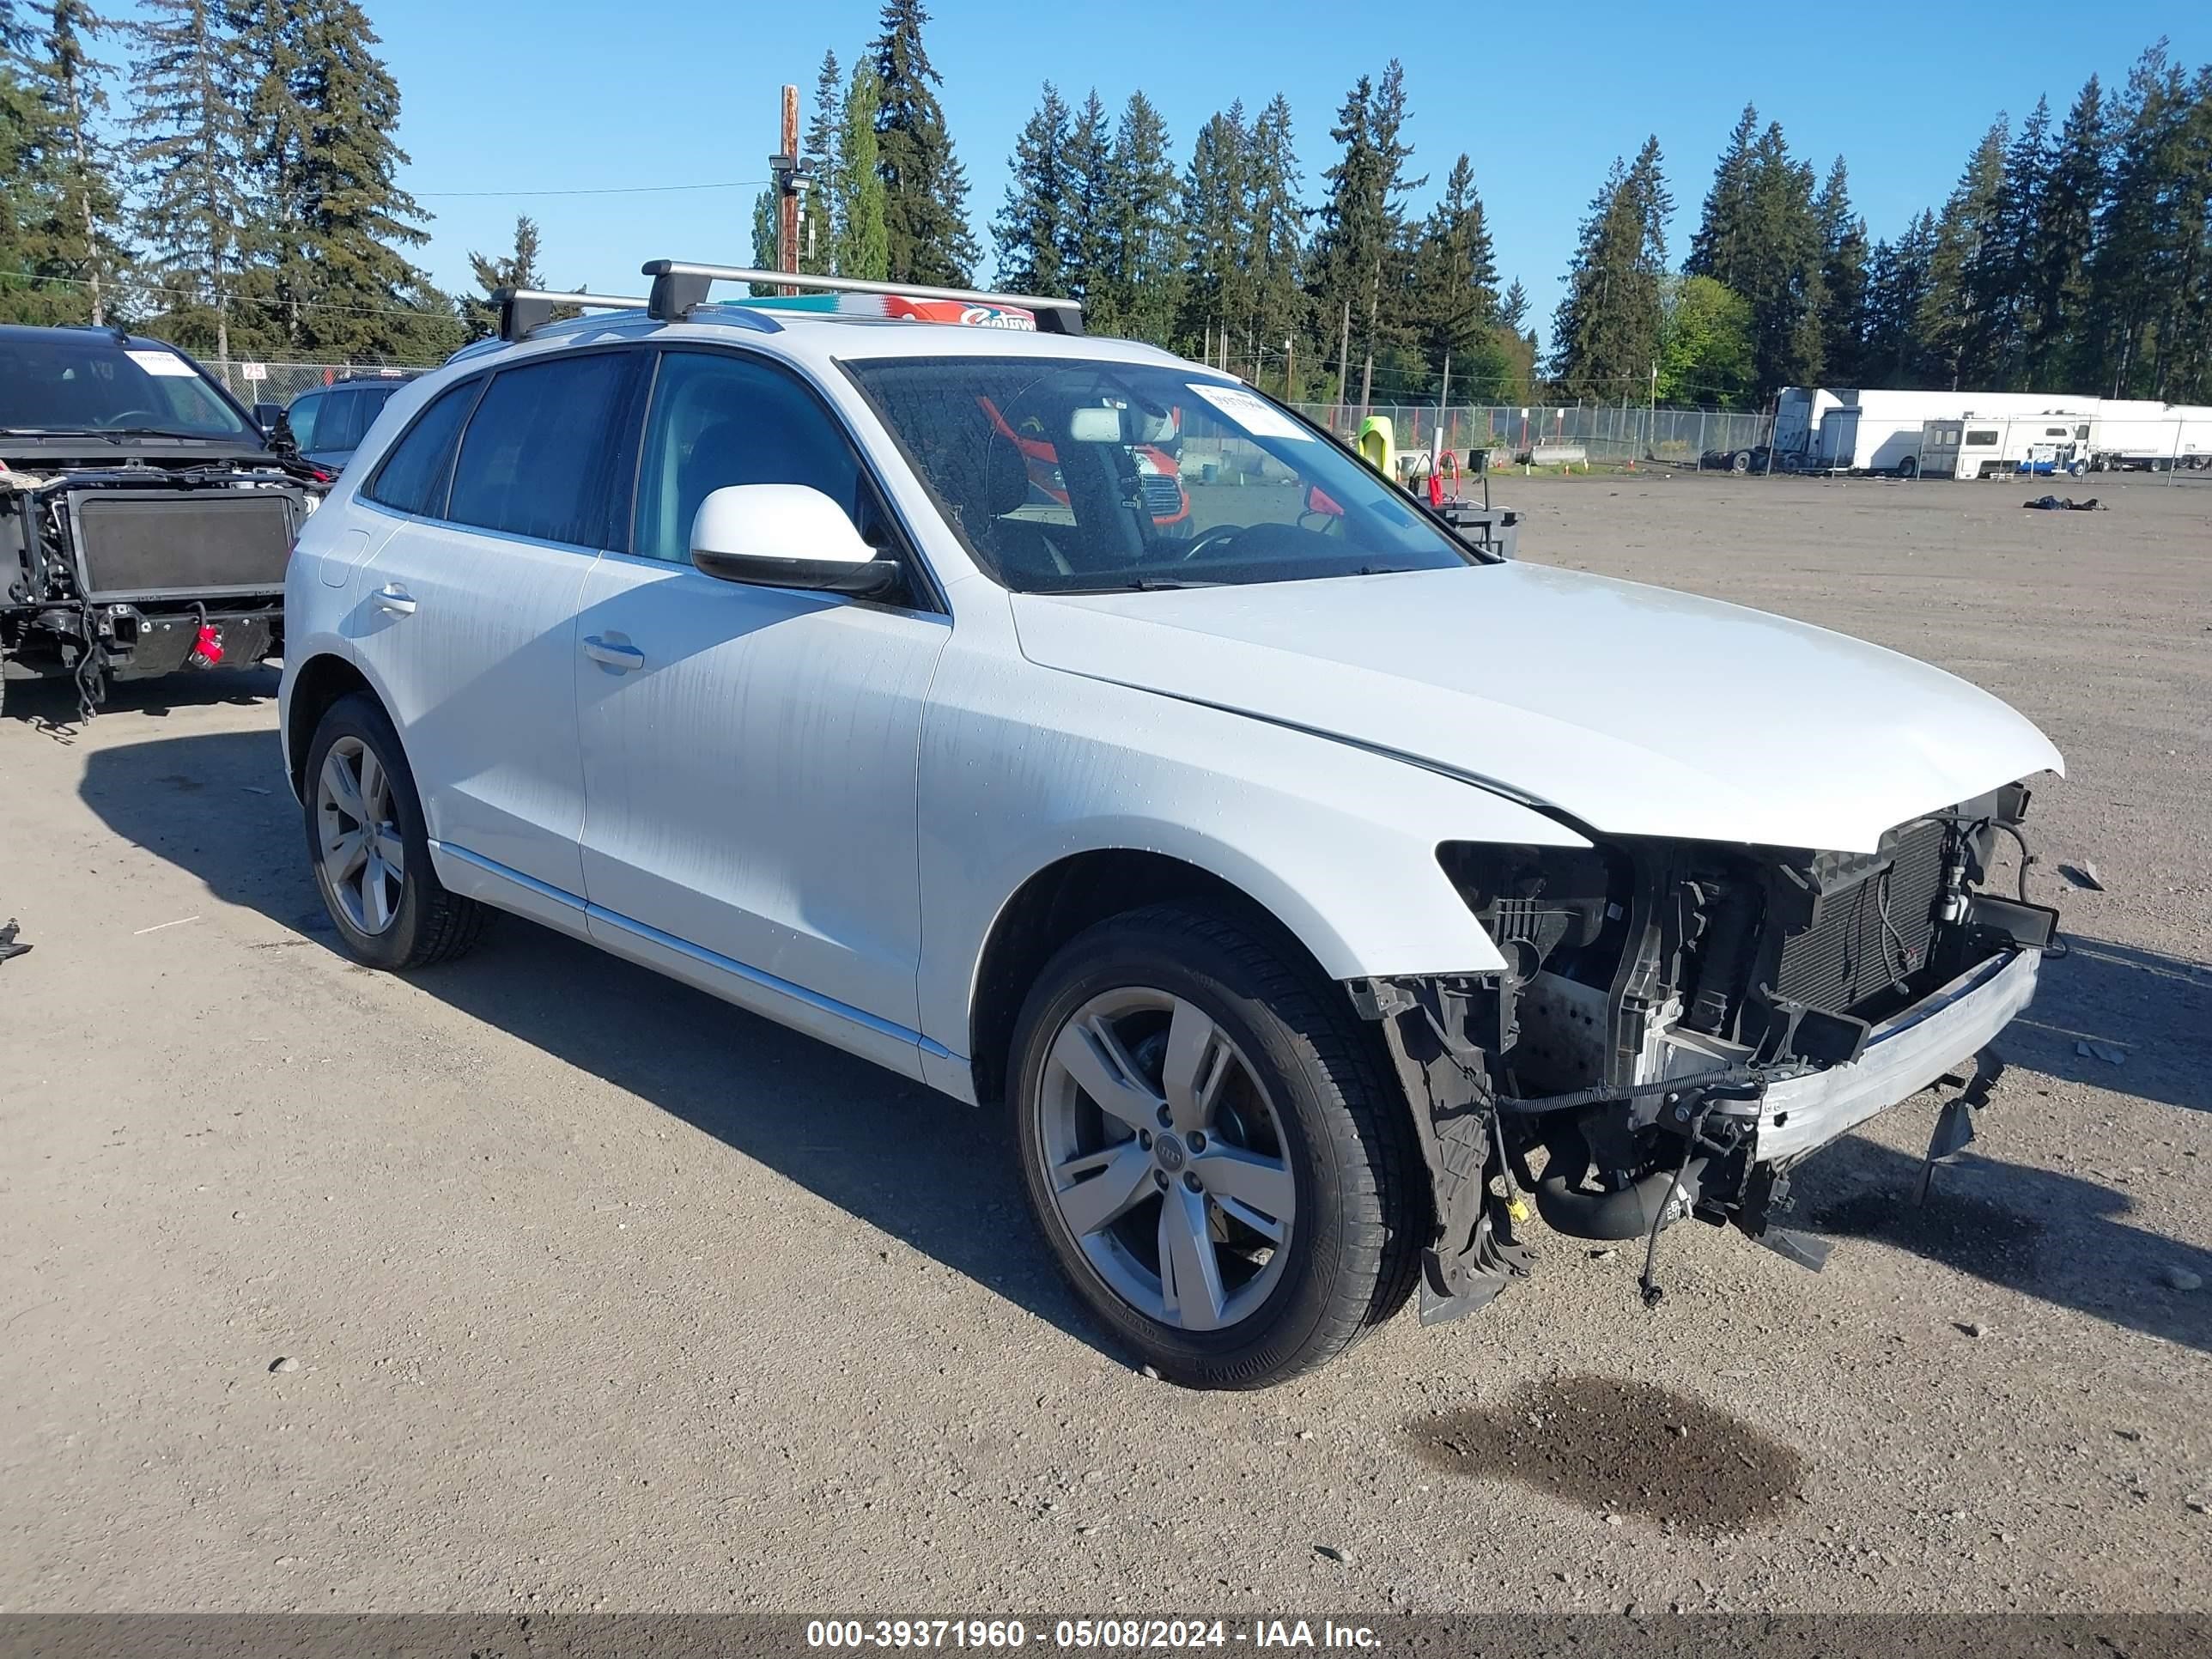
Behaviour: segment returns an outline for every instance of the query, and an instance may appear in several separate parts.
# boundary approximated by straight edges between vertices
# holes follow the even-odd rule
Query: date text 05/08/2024
[[[1381,1640],[1370,1626],[1328,1620],[1269,1619],[1250,1620],[1110,1617],[1101,1619],[1061,1619],[1047,1625],[1012,1618],[984,1619],[818,1620],[808,1621],[805,1636],[809,1648],[830,1650],[903,1649],[1013,1651],[1034,1644],[1065,1650],[1170,1650],[1243,1646],[1263,1650],[1372,1650]]]

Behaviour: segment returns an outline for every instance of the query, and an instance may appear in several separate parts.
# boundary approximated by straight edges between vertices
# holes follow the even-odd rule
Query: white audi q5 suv
[[[851,285],[827,297],[714,304],[710,285],[744,274],[659,262],[651,298],[555,322],[546,296],[510,297],[502,333],[398,392],[299,544],[289,569],[282,728],[311,862],[347,951],[398,970],[459,954],[496,909],[574,935],[978,1105],[1005,1105],[1042,1237],[1100,1321],[1165,1376],[1200,1386],[1260,1386],[1325,1361],[1418,1293],[1425,1320],[1468,1314],[1528,1270],[1531,1219],[1579,1237],[1649,1241],[1684,1216],[1728,1223],[1804,1260],[1819,1247],[1783,1225],[1792,1164],[1880,1110],[1948,1080],[1936,1152],[1955,1145],[1996,1073],[1989,1042],[2031,997],[2055,915],[1984,887],[2000,835],[2018,836],[2031,775],[2061,767],[2051,743],[2005,704],[1936,669],[1815,628],[1671,592],[1513,562],[1247,385],[1146,345],[1085,337],[1069,306]]]

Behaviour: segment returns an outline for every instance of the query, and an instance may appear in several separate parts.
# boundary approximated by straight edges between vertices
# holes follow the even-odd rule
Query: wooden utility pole
[[[1348,362],[1350,308],[1348,297],[1343,303],[1340,340],[1338,401],[1340,409],[1348,401]]]
[[[795,177],[799,153],[799,87],[788,83],[781,88],[781,152],[775,160],[778,176],[778,270],[795,274],[799,270],[799,239],[800,188]],[[781,291],[787,295],[797,294],[797,288],[787,286]]]
[[[1364,356],[1360,408],[1363,419],[1371,411],[1370,394],[1373,362],[1373,349],[1371,340]]]

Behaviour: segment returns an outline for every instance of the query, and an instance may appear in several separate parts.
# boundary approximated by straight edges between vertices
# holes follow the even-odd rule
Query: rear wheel
[[[385,969],[407,969],[458,957],[477,943],[488,917],[483,906],[445,890],[431,867],[427,830],[416,788],[396,732],[380,706],[356,693],[340,699],[324,714],[310,744],[304,776],[306,837],[316,881],[345,951],[361,962]]]
[[[1917,458],[1908,456],[1899,461],[1897,471],[1898,476],[1900,479],[1909,480],[1917,477]]]
[[[1729,470],[1734,473],[1739,475],[1747,474],[1751,469],[1752,460],[1748,452],[1736,452],[1729,458]]]
[[[1158,906],[1103,922],[1067,944],[1048,965],[1028,997],[1015,1036],[1011,1075],[1024,1183],[1040,1224],[1068,1280],[1101,1319],[1168,1378],[1199,1388],[1261,1388],[1325,1363],[1402,1304],[1412,1287],[1422,1217],[1405,1111],[1382,1085],[1366,1033],[1328,981],[1243,919],[1205,910]]]

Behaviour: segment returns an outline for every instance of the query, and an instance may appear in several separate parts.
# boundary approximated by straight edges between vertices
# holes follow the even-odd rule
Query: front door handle
[[[417,601],[403,588],[395,584],[388,584],[373,594],[374,603],[379,610],[395,615],[411,615],[417,608]]]
[[[611,641],[596,635],[583,638],[582,649],[587,657],[599,664],[624,672],[638,670],[645,665],[644,653],[634,647]]]

